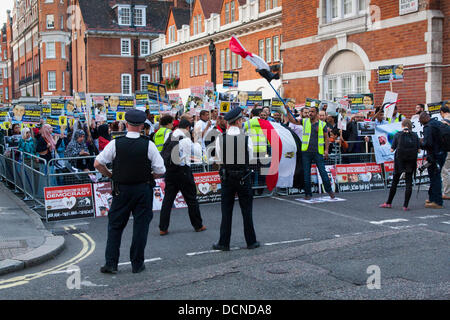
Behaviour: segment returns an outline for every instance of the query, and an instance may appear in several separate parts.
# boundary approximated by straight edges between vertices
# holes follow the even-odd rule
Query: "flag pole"
[[[268,82],[271,87],[275,92],[278,97],[283,103],[287,111],[291,114],[294,119],[295,119],[295,117],[286,104],[284,100],[277,91],[272,85],[269,81]]]

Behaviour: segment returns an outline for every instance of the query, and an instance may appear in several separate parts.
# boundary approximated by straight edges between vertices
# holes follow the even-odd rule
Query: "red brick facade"
[[[372,0],[369,7],[365,5],[366,13],[362,11],[352,16],[329,21],[329,0],[314,0],[306,1],[284,0],[283,5],[283,80],[284,97],[294,97],[298,103],[303,103],[307,97],[324,99],[330,96],[332,91],[327,92],[326,70],[335,57],[348,49],[359,56],[364,67],[361,72],[366,74],[367,90],[374,93],[376,106],[382,104],[385,92],[390,89],[390,84],[378,84],[378,66],[404,63],[404,82],[393,83],[393,91],[398,93],[401,101],[398,105],[401,112],[411,116],[417,103],[425,103],[436,102],[450,98],[450,76],[449,32],[450,28],[449,13],[450,3],[446,1],[418,1],[420,9],[416,12],[399,15],[399,0]],[[360,1],[353,1],[355,7]],[[439,26],[443,24],[443,33]],[[367,93],[365,92],[346,92],[350,93]]]

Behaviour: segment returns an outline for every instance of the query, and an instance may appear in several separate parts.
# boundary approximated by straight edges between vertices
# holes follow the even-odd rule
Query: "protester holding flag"
[[[305,199],[310,200],[312,196],[311,185],[311,166],[313,161],[315,162],[322,179],[326,191],[330,196],[331,198],[335,198],[327,172],[326,172],[324,160],[328,158],[329,140],[326,130],[326,123],[318,119],[318,107],[312,107],[310,110],[310,118],[306,119],[302,119],[303,132],[302,143],[302,157],[304,170],[305,184]]]
[[[407,211],[409,202],[412,192],[413,175],[416,171],[417,163],[417,157],[420,146],[419,139],[416,133],[412,131],[412,123],[409,119],[402,120],[402,131],[395,134],[391,148],[391,152],[395,151],[394,162],[394,174],[392,184],[387,202],[386,202],[379,206],[382,208],[392,208],[392,202],[395,196],[400,177],[404,172],[406,183],[405,196],[402,210]]]

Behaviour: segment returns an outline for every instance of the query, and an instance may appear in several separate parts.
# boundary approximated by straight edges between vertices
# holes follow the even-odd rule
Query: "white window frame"
[[[325,5],[326,9],[326,23],[332,23],[341,20],[353,17],[356,17],[360,15],[363,15],[366,11],[367,0],[363,0],[363,9],[361,6],[360,0],[326,0],[322,0]],[[333,18],[332,15],[332,7],[331,5],[333,1],[336,1],[337,7],[337,16]],[[351,12],[345,13],[345,1],[350,1],[352,6]]]
[[[230,22],[234,22],[236,19],[235,3],[234,0],[230,3]]]
[[[130,26],[131,24],[131,6],[118,6],[118,24],[122,26],[124,25],[126,26]],[[127,10],[128,12],[128,14],[127,15],[123,15],[123,10]]]
[[[264,61],[265,51],[265,41],[264,39],[260,39],[259,41],[258,39],[258,54]]]
[[[62,91],[65,91],[65,71],[62,71]]]
[[[231,64],[231,69],[236,69],[237,67],[237,55],[233,52],[232,51]]]
[[[146,25],[146,7],[144,6],[135,6],[134,11],[134,25],[140,27],[145,27]],[[138,11],[142,12],[141,13],[141,20],[139,25],[137,22],[137,18],[136,20],[137,14],[136,14]]]
[[[198,76],[199,75],[198,70],[199,72],[198,68],[199,70],[198,65],[198,56],[194,56],[194,72],[195,76]]]
[[[141,39],[140,42],[140,56],[146,56],[150,54],[150,40],[146,39]],[[143,52],[143,46],[144,48],[143,44],[146,43],[147,45],[147,51],[145,52]]]
[[[369,89],[366,71],[356,71],[358,72],[340,73],[342,74],[325,75],[323,83],[324,87],[324,96],[327,100],[331,100],[335,97],[342,97],[348,94],[359,94],[368,93]],[[348,91],[344,92],[343,89],[343,85],[344,79],[350,79],[351,86]],[[358,78],[362,80],[363,87],[358,88]],[[334,82],[337,88],[330,88],[330,81]]]
[[[61,59],[66,59],[66,47],[64,43],[63,42],[59,43],[61,44]]]
[[[198,15],[197,22],[198,25],[197,30],[198,34],[201,34],[202,32],[202,16],[200,15]]]
[[[176,41],[175,36],[175,25],[173,25],[169,27],[168,32],[168,43],[171,44],[169,43],[174,43]]]
[[[45,58],[48,59],[56,59],[56,42],[46,42],[46,51]],[[52,46],[52,50],[48,50],[51,48]]]
[[[194,77],[194,58],[192,57],[190,57],[190,77]]]
[[[221,71],[225,71],[225,50],[221,49],[223,50],[220,50],[220,69]]]
[[[54,15],[46,15],[46,29],[55,29],[55,24]],[[50,17],[52,21],[53,19],[53,24],[51,25],[49,25],[49,19]]]
[[[226,60],[226,71],[231,70],[231,52],[229,48],[227,48],[225,52]]]
[[[48,71],[47,74],[48,87],[48,91],[56,91],[56,71]],[[50,75],[53,75],[54,77],[54,79],[50,80]],[[51,84],[54,84],[54,86],[51,86]]]
[[[199,75],[203,75],[203,55],[199,55],[198,60],[199,58]]]
[[[208,70],[207,72],[208,68],[207,59],[207,54],[204,54],[203,57],[204,69],[203,67],[204,73],[204,74],[208,74]]]
[[[147,85],[150,81],[150,75],[148,74],[142,74],[140,75],[141,91],[146,91],[148,90],[148,86]]]
[[[271,38],[266,38],[265,42],[265,46],[266,62],[271,62],[272,56],[272,42]],[[267,56],[268,55],[270,56]]]
[[[120,45],[121,43],[121,56],[131,56],[131,39],[125,38],[121,38]],[[123,45],[126,41],[128,44],[128,52],[124,51],[124,45]]]
[[[231,23],[230,22],[230,5],[229,3],[225,3],[225,24]]]
[[[128,96],[132,95],[132,78],[131,74],[121,74],[121,92],[123,96]],[[125,85],[126,78],[128,78],[129,86],[129,92],[125,91],[126,87],[125,88],[126,83]]]
[[[197,16],[194,16],[193,19],[193,35],[196,35],[197,33]]]
[[[280,53],[279,36],[274,36],[272,41],[273,47],[273,61],[280,61]]]

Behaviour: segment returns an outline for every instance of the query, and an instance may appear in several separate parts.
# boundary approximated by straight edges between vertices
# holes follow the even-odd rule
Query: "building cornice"
[[[162,33],[150,32],[132,32],[124,31],[102,30],[87,30],[85,33],[86,37],[103,37],[107,38],[114,37],[141,37],[152,38],[156,38]]]

